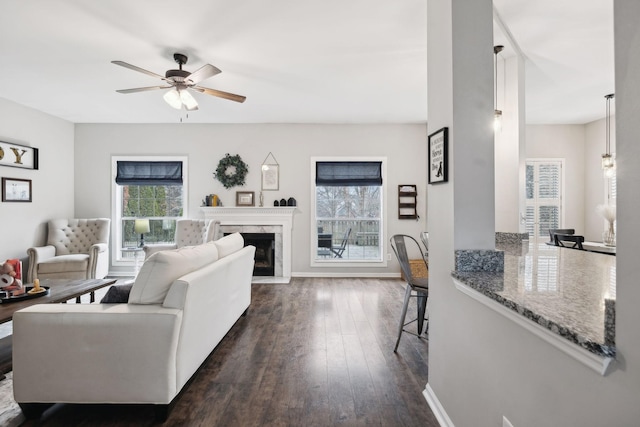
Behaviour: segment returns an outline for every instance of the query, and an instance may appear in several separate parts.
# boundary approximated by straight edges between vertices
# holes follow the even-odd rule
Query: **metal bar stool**
[[[428,278],[418,278],[413,275],[407,252],[407,242],[416,247],[420,254],[423,261],[425,260],[425,256],[417,241],[411,236],[399,234],[392,236],[390,240],[391,246],[398,260],[407,283],[399,326],[398,333],[398,337],[394,349],[396,353],[403,331],[421,338],[423,330],[428,330],[428,315],[426,311],[426,307],[428,295]],[[411,297],[417,298],[417,318],[405,323],[407,310],[409,303]],[[417,322],[417,334],[404,328],[413,322]],[[425,319],[427,322],[427,329],[423,328]]]

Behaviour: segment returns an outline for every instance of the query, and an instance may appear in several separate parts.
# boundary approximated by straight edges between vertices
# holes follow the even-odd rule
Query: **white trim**
[[[373,156],[369,157],[365,156],[319,156],[310,158],[310,199],[311,205],[310,214],[310,223],[315,225],[309,228],[310,241],[309,250],[310,267],[329,268],[339,267],[352,268],[361,268],[365,265],[368,269],[377,267],[384,268],[388,267],[387,246],[384,242],[386,241],[388,220],[386,197],[388,193],[387,182],[387,157],[377,156]],[[317,236],[315,227],[316,221],[316,189],[315,183],[316,163],[325,161],[340,161],[347,162],[351,161],[370,162],[380,161],[382,164],[382,176],[381,213],[380,222],[382,226],[379,241],[381,252],[381,260],[360,260],[342,261],[317,259],[317,246],[312,242],[317,242]],[[361,275],[354,276],[340,276],[343,277],[366,277]],[[314,275],[304,277],[326,277]],[[378,275],[371,277],[381,277]]]
[[[588,367],[597,372],[603,376],[607,375],[614,359],[610,357],[599,356],[587,350],[551,331],[541,326],[529,319],[519,314],[475,290],[454,278],[453,281],[456,288],[460,291],[481,303],[527,330],[540,338],[549,344]]]
[[[434,414],[440,426],[447,427],[454,427],[454,425],[444,408],[435,394],[435,393],[427,382],[423,395],[427,401],[430,408]]]
[[[399,273],[373,273],[353,272],[347,273],[325,272],[293,272],[291,277],[315,278],[313,277],[324,278],[369,278],[392,279],[397,279],[401,277]]]

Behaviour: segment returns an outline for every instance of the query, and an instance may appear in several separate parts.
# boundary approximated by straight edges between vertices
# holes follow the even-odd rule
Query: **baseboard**
[[[355,272],[351,273],[335,272],[293,272],[291,277],[312,278],[316,277],[321,278],[369,278],[392,279],[400,279],[400,273],[369,273]]]
[[[423,392],[423,394],[430,408],[436,417],[441,427],[454,427],[454,425],[432,389],[428,383]]]

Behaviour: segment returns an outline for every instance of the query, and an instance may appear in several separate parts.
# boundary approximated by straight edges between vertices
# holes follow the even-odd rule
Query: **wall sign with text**
[[[13,143],[4,142],[0,141],[0,166],[7,166],[38,170],[38,149]]]
[[[447,152],[448,134],[448,128],[444,127],[428,136],[428,154],[429,158],[428,165],[428,182],[431,184],[447,182],[448,178],[448,156]]]

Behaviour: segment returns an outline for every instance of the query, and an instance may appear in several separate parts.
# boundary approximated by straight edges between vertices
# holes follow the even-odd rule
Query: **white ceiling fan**
[[[158,78],[165,81],[166,85],[117,90],[117,92],[125,94],[139,92],[162,89],[170,89],[163,97],[168,104],[177,109],[184,108],[189,111],[198,110],[198,103],[189,91],[191,90],[226,99],[242,103],[247,97],[226,92],[204,87],[198,85],[201,81],[221,73],[221,70],[211,64],[207,64],[192,73],[182,69],[182,66],[187,63],[188,59],[186,55],[176,52],[173,56],[176,63],[180,64],[178,70],[167,70],[164,77],[160,75],[122,61],[112,61],[112,63],[127,68]]]

